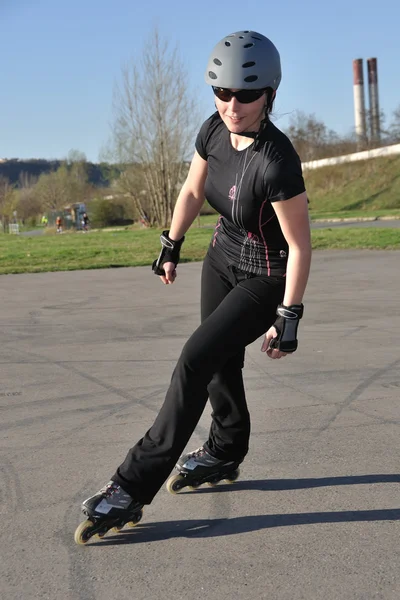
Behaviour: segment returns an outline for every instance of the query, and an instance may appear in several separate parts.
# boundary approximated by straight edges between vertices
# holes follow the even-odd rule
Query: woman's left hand
[[[262,352],[266,352],[269,357],[273,359],[278,359],[286,356],[288,354],[275,348],[270,348],[270,342],[277,336],[277,332],[274,326],[271,326],[265,335],[265,337],[261,349]]]

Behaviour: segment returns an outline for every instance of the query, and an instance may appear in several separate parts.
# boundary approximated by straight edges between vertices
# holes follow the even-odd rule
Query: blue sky
[[[81,150],[92,161],[98,161],[100,152],[109,139],[112,116],[113,89],[120,76],[122,64],[139,56],[155,25],[173,43],[177,43],[189,71],[189,86],[196,89],[200,108],[206,118],[213,110],[213,97],[203,78],[208,56],[213,46],[226,34],[243,29],[253,29],[271,38],[281,53],[283,77],[275,108],[277,126],[284,129],[288,124],[290,114],[297,110],[312,113],[341,135],[349,132],[354,126],[352,63],[353,58],[378,57],[380,106],[390,122],[391,113],[400,105],[400,2],[396,0],[336,0],[332,2],[317,0],[286,0],[271,2],[260,0],[195,1],[83,0],[0,0],[0,50],[1,58],[0,109],[0,158],[64,158],[71,149]]]

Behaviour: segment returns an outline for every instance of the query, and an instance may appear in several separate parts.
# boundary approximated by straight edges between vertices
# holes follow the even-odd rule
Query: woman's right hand
[[[165,272],[165,276],[160,276],[161,281],[166,285],[174,283],[175,280],[177,276],[176,267],[174,263],[172,262],[167,262],[162,265],[162,267]]]

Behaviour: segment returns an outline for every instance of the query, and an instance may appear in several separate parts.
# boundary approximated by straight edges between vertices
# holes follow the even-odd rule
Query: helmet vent
[[[225,46],[230,47],[231,45],[232,44],[228,41],[225,41]]]
[[[247,30],[242,33],[249,33],[249,31]]]
[[[213,62],[218,66],[222,66],[222,63],[218,58],[214,58]]]
[[[244,79],[245,82],[249,83],[254,82],[258,80],[258,76],[254,75],[250,76],[249,76]]]
[[[245,44],[244,47],[245,48],[250,48],[254,46],[254,43],[247,43],[249,44]]]
[[[217,79],[217,76],[214,72],[210,71],[209,70],[208,74],[210,78],[214,80]]]
[[[247,62],[242,65],[243,68],[247,68],[255,66],[256,63],[253,61],[249,62]]]
[[[261,42],[261,38],[254,36],[250,36],[253,38],[252,39],[260,40]]]

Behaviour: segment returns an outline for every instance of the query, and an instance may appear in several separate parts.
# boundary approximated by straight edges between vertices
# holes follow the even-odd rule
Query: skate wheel
[[[210,487],[214,487],[222,480],[218,477],[214,477],[205,483]]]
[[[191,485],[187,487],[191,490],[195,490],[199,488],[201,484],[196,482],[193,482],[192,485]]]
[[[235,482],[238,478],[240,474],[240,470],[238,468],[231,473],[229,474],[230,475],[223,480],[229,483],[231,483]]]
[[[93,537],[100,540],[104,538],[104,537],[112,528],[107,526],[107,524],[106,523],[101,526],[97,526],[97,531],[96,533]]]
[[[142,510],[135,515],[135,519],[127,523],[127,526],[130,528],[136,527],[141,520],[143,516],[143,512]]]
[[[86,520],[80,524],[75,531],[74,538],[75,543],[79,545],[84,545],[88,542],[91,537],[90,532],[94,528],[94,523],[90,520]]]
[[[169,478],[166,484],[166,488],[169,493],[174,494],[178,493],[184,486],[184,476],[180,474],[176,474],[178,475],[174,475]]]
[[[123,529],[124,525],[119,525],[121,526],[114,526],[112,529],[113,532],[117,533],[121,531]]]

